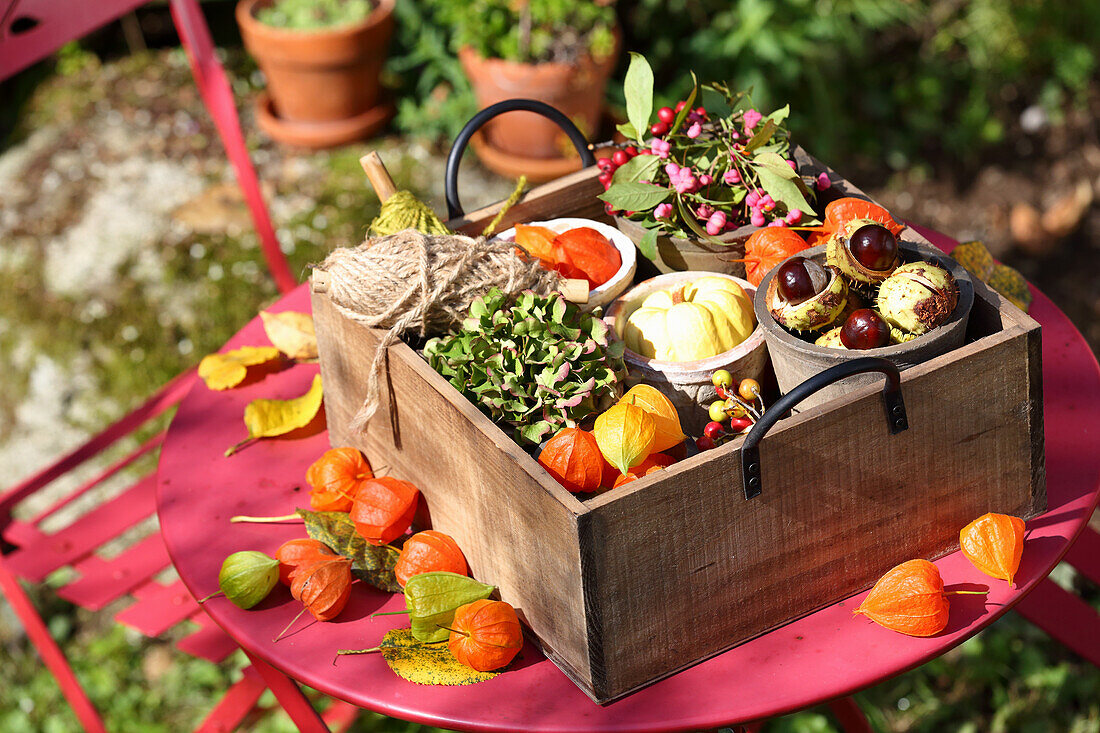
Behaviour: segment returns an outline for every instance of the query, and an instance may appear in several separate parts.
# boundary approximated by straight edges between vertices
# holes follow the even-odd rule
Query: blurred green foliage
[[[741,88],[753,87],[754,98],[764,109],[791,103],[791,128],[798,140],[825,159],[869,169],[904,169],[925,158],[969,168],[1008,141],[1023,108],[1040,103],[1056,122],[1063,105],[1082,102],[1097,69],[1100,40],[1100,3],[1070,3],[1048,0],[641,0],[617,6],[626,48],[644,53],[655,68],[660,100],[668,103],[687,91],[689,70],[695,70],[701,80],[726,80]],[[516,32],[507,15],[493,16],[488,9],[498,3],[427,0],[421,3],[404,3],[390,68],[403,80],[399,131],[418,136],[453,138],[474,106],[452,50],[461,43],[473,43],[485,53],[512,56]],[[622,105],[620,85],[612,83],[607,90],[613,102]]]
[[[370,14],[373,6],[370,0],[277,0],[271,5],[258,10],[256,16],[261,22],[272,26],[296,30],[311,30],[361,22]]]

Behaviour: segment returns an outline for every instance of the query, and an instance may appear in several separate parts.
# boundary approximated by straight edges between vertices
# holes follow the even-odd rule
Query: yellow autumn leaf
[[[480,672],[464,665],[452,655],[445,642],[435,643],[423,643],[414,638],[409,629],[395,629],[386,633],[378,648],[389,667],[400,677],[416,684],[454,686],[467,685],[488,680],[496,676],[500,672]]]
[[[289,311],[277,313],[261,311],[260,315],[267,335],[272,344],[289,358],[298,360],[313,359],[319,357],[313,319],[309,314]]]
[[[226,450],[225,455],[229,456],[251,441],[261,438],[278,436],[306,426],[314,419],[323,402],[322,380],[318,373],[314,378],[309,390],[301,396],[287,400],[259,399],[254,400],[247,405],[244,412],[244,421],[249,434],[247,438]]]
[[[248,367],[267,363],[279,357],[280,352],[277,348],[265,346],[247,346],[232,351],[207,355],[201,361],[198,368],[198,374],[210,389],[220,391],[228,389],[238,385],[245,379]]]
[[[620,402],[597,417],[592,431],[605,458],[624,474],[632,467],[640,463],[654,451],[653,447],[656,434],[656,422],[650,414],[638,406]]]
[[[619,402],[638,406],[648,413],[655,422],[655,437],[651,452],[663,452],[683,442],[685,438],[677,411],[669,398],[657,389],[647,384],[638,384],[627,392]]]

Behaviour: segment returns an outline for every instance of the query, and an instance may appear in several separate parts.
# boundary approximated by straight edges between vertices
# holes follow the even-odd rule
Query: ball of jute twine
[[[379,344],[369,371],[366,398],[350,423],[353,430],[362,431],[377,411],[380,401],[380,376],[386,365],[388,348],[406,334],[428,337],[441,335],[458,326],[466,318],[472,301],[495,286],[510,297],[528,289],[544,295],[557,289],[559,276],[541,267],[536,258],[524,259],[517,255],[514,243],[455,235],[433,235],[407,229],[395,234],[371,238],[358,247],[335,249],[318,268],[328,273],[327,295],[343,315],[367,327],[388,329]]]

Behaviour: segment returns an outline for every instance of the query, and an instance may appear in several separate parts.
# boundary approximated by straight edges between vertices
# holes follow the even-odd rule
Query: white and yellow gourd
[[[708,276],[674,289],[657,291],[648,296],[628,318],[622,334],[626,347],[645,357],[663,361],[684,362],[708,358],[732,349],[749,337],[755,327],[752,302],[741,286],[727,278]]]

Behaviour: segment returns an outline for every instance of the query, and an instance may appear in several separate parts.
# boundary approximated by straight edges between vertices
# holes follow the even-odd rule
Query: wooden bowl
[[[921,260],[942,266],[951,272],[959,288],[958,302],[950,319],[943,325],[909,342],[869,350],[848,350],[823,347],[797,337],[778,324],[767,309],[765,295],[780,266],[775,267],[764,277],[753,299],[756,318],[765,338],[780,390],[785,393],[805,380],[834,365],[863,356],[885,357],[902,369],[927,361],[963,345],[966,335],[969,313],[974,301],[974,287],[968,272],[942,251],[918,237],[911,229],[906,229],[899,244],[903,259],[908,262]],[[799,410],[805,410],[843,395],[863,385],[881,383],[882,375],[871,373],[855,375],[816,392],[799,404]],[[825,263],[825,249],[824,245],[802,251],[797,255]]]
[[[677,409],[683,430],[690,435],[699,436],[709,419],[706,407],[719,397],[711,380],[714,370],[725,369],[731,372],[735,383],[744,378],[760,379],[768,367],[768,357],[760,322],[745,341],[730,350],[706,359],[682,362],[663,361],[645,357],[627,348],[624,355],[632,383],[643,382],[657,388],[670,398]],[[727,278],[739,284],[752,300],[756,288],[745,280],[723,273],[699,271],[686,271],[663,274],[640,283],[615,300],[608,309],[605,319],[616,337],[621,339],[623,328],[630,315],[648,295],[659,290],[664,290],[708,276]]]

